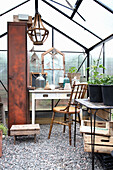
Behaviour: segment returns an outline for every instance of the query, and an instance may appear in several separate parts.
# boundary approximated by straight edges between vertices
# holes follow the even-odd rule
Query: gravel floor
[[[77,124],[77,140],[76,147],[77,148],[73,147],[73,132],[72,133],[72,146],[69,145],[68,138],[68,127],[66,130],[65,136],[62,132],[62,126],[60,125],[54,125],[50,140],[47,139],[49,129],[49,125],[40,125],[40,135],[37,135],[36,143],[34,143],[34,138],[31,136],[27,137],[18,137],[15,146],[13,142],[14,142],[13,137],[8,137],[4,139],[3,140],[3,155],[0,159],[0,170],[91,170],[91,154],[89,153],[85,153],[83,147],[83,139],[79,132],[79,127]],[[102,170],[102,168],[99,161],[95,157],[95,170]],[[73,131],[73,127],[72,126],[72,131]]]

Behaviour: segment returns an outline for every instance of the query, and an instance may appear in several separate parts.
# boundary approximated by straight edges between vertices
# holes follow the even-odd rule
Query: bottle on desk
[[[45,80],[41,73],[40,73],[38,77],[36,79],[36,88],[39,89],[44,89],[45,85]]]
[[[64,88],[66,83],[70,83],[70,81],[66,73],[64,79],[63,84],[63,88]]]

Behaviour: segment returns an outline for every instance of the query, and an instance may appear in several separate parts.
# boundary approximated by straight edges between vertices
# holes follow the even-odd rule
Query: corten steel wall
[[[27,81],[27,32],[26,34],[27,29],[27,25],[24,23],[13,22],[9,22],[8,25],[8,127],[10,130],[11,125],[20,124],[24,124],[29,123],[30,118],[29,117],[28,104],[28,100]]]

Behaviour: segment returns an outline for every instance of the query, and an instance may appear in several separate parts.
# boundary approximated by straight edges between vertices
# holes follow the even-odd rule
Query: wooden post
[[[27,25],[26,23],[18,22],[9,22],[8,25],[8,128],[10,129],[12,125],[19,124],[24,124],[29,123],[30,119],[30,115],[28,109],[28,100],[27,81],[28,77],[26,76],[28,75],[27,72]]]

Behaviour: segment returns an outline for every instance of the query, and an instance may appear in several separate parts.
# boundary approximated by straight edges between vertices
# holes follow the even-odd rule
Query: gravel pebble
[[[3,146],[2,150],[3,154],[1,158],[0,159],[0,170],[53,170],[91,170],[92,166],[91,153],[86,153],[84,152],[83,143],[83,138],[79,132],[79,125],[77,125],[77,134],[76,147],[77,148],[73,147],[73,131],[74,129],[72,125],[72,146],[69,145],[69,141],[68,128],[66,128],[66,131],[64,135],[62,132],[63,128],[62,127],[64,126],[59,125],[55,125],[54,124],[50,140],[47,138],[48,136],[49,129],[50,125],[40,125],[40,135],[37,135],[36,142],[35,144],[34,141],[34,137],[32,136],[24,136],[18,137],[16,141],[16,145],[14,145],[14,138],[10,136],[3,139]],[[103,169],[98,159],[95,156],[95,170],[101,170]]]

